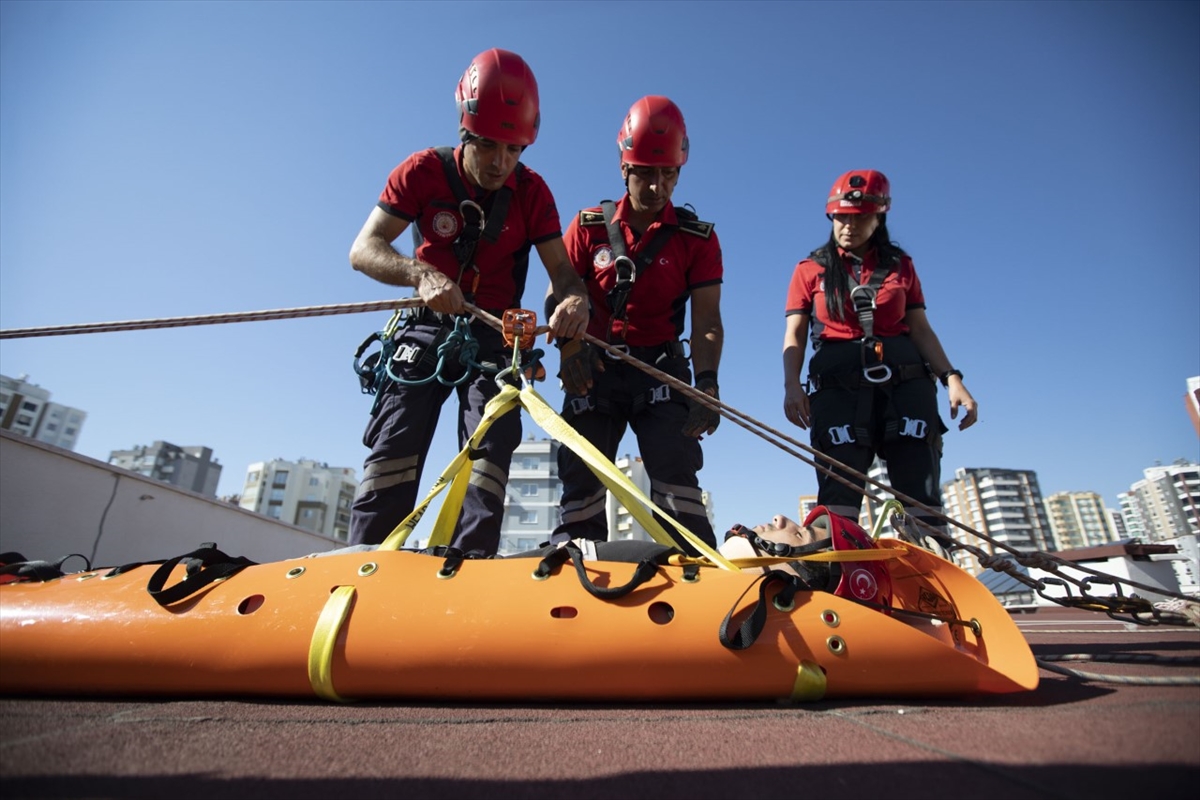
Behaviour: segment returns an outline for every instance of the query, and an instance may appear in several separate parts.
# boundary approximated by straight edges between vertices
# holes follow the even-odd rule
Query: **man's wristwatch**
[[[948,388],[948,381],[951,376],[957,376],[961,379],[963,378],[963,374],[960,370],[952,368],[944,372],[939,376],[939,380],[943,386]]]

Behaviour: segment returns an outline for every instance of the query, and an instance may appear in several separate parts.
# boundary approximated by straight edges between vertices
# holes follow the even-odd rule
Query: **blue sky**
[[[408,295],[354,273],[346,255],[392,167],[414,150],[455,141],[454,84],[474,54],[495,45],[522,53],[540,79],[543,125],[524,161],[548,180],[563,218],[621,191],[614,139],[627,107],[642,94],[668,94],[686,114],[693,151],[674,196],[716,224],[725,253],[723,399],[749,415],[808,441],[783,418],[781,354],[784,294],[794,264],[829,234],[822,203],[836,175],[853,168],[881,169],[893,182],[891,233],[916,259],[934,328],[981,406],[980,424],[947,435],[942,477],[963,466],[1036,469],[1043,492],[1099,491],[1109,505],[1153,463],[1200,456],[1183,401],[1186,378],[1200,373],[1200,4],[1178,2],[284,3],[5,2],[0,2],[0,328],[352,303]],[[388,318],[384,313],[179,329],[0,341],[0,372],[28,376],[60,402],[89,412],[78,451],[96,458],[157,439],[212,447],[224,467],[220,494],[239,492],[249,462],[309,458],[362,469],[361,435],[370,403],[350,370],[355,346]],[[718,529],[795,513],[797,496],[816,492],[813,469],[727,421],[707,442],[702,484],[714,493]],[[456,450],[448,407],[423,481],[428,485]],[[525,302],[537,309],[547,280],[535,262]],[[557,407],[557,385],[538,388]]]

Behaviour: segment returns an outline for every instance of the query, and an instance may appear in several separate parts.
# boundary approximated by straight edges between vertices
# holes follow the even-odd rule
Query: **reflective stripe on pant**
[[[715,536],[703,505],[697,474],[704,464],[700,442],[681,433],[688,414],[687,403],[670,397],[659,402],[646,402],[646,398],[659,383],[636,368],[619,362],[605,362],[605,372],[594,374],[593,409],[576,414],[568,394],[564,401],[564,415],[575,429],[610,460],[614,460],[627,426],[634,431],[651,486],[651,499],[686,528],[712,546],[716,546]],[[563,483],[559,525],[554,533],[602,541],[607,540],[610,534],[605,513],[606,492],[602,484],[582,460],[566,447],[560,447],[558,457],[559,475]],[[690,376],[685,369],[679,379],[688,380]],[[664,521],[664,528],[671,534],[674,529]]]
[[[415,507],[425,462],[443,405],[454,390],[458,397],[458,440],[461,448],[480,423],[486,403],[499,392],[492,373],[480,373],[456,388],[435,381],[419,386],[406,386],[387,379],[380,402],[364,433],[363,442],[371,451],[364,463],[364,477],[352,507],[350,535],[351,544],[380,544]],[[496,420],[483,439],[478,458],[469,463],[472,471],[452,546],[493,556],[499,547],[505,489],[513,451],[521,440],[520,414],[511,411]],[[484,363],[507,364],[501,334],[477,322],[471,329],[480,345],[478,359]],[[416,325],[401,330],[400,342],[422,348],[429,346],[439,330],[436,326]],[[426,377],[419,364],[393,363],[393,372],[408,380]]]

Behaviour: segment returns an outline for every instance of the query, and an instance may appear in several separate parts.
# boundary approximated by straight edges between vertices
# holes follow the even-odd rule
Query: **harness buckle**
[[[648,393],[648,398],[647,402],[651,405],[670,401],[670,388],[666,383],[652,388]]]

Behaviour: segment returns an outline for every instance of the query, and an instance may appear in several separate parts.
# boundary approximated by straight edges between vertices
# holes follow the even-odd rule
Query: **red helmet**
[[[827,201],[826,214],[865,214],[886,213],[890,207],[890,183],[883,173],[873,170],[856,170],[845,173],[835,181]]]
[[[528,146],[536,140],[540,121],[538,89],[536,80],[530,68],[520,56],[509,51],[493,48],[475,57],[459,81],[456,92],[461,128],[472,134],[506,144]]]
[[[689,145],[684,118],[679,108],[668,98],[660,96],[646,96],[635,102],[630,109],[618,134],[617,141],[622,163],[637,166],[664,167],[681,167],[687,162]]]

